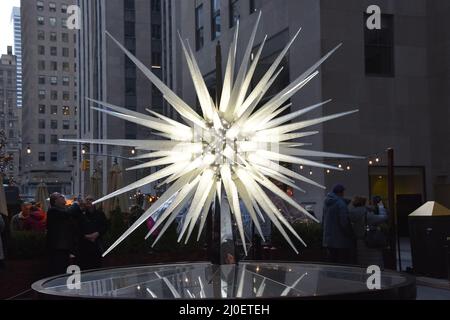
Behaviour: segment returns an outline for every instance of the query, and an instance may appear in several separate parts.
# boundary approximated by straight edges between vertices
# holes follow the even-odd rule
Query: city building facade
[[[16,57],[17,71],[16,75],[17,91],[17,107],[20,108],[22,107],[22,52],[21,29],[21,24],[20,7],[13,7],[11,16],[11,20],[14,34],[14,49],[13,53]]]
[[[22,109],[23,123],[22,141],[24,146],[22,150],[22,192],[26,195],[33,196],[38,183],[45,182],[50,192],[60,192],[67,195],[73,194],[73,178],[74,164],[77,159],[76,147],[62,143],[58,140],[65,138],[76,138],[77,126],[77,79],[76,75],[77,65],[76,32],[67,26],[67,21],[70,16],[68,9],[72,1],[59,0],[25,1],[21,3],[22,32],[23,78],[23,105]]]
[[[6,177],[10,182],[12,180],[20,184],[20,161],[21,139],[21,117],[20,110],[17,106],[16,85],[17,84],[16,79],[17,69],[16,58],[13,54],[11,46],[7,46],[7,53],[1,55],[0,64],[0,131],[3,131],[6,137],[5,155],[12,156],[13,160],[9,162],[8,166],[4,170]]]
[[[106,30],[158,76],[162,78],[162,59],[161,0],[79,0],[77,4],[81,10],[82,23],[79,33],[79,76],[80,80],[79,95],[79,122],[78,139],[154,139],[150,130],[91,109],[91,106],[100,107],[86,98],[102,101],[142,113],[147,113],[146,108],[163,114],[163,100],[161,94],[124,54],[116,44],[107,36]],[[83,195],[92,192],[91,178],[96,174],[101,180],[100,195],[105,195],[108,191],[109,175],[112,166],[116,161],[123,170],[123,184],[128,184],[151,171],[143,170],[126,172],[124,168],[136,165],[136,161],[128,160],[138,152],[129,147],[119,147],[95,145],[80,145],[77,162],[76,192]],[[150,193],[155,192],[153,184],[140,191]]]

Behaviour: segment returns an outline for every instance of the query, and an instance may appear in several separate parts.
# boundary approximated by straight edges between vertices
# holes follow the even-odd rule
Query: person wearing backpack
[[[378,266],[382,269],[384,268],[383,249],[386,245],[386,237],[383,232],[379,227],[388,220],[388,215],[377,214],[367,207],[367,198],[356,196],[349,206],[350,218],[356,239],[357,247],[356,254],[358,264],[364,267],[374,265]]]

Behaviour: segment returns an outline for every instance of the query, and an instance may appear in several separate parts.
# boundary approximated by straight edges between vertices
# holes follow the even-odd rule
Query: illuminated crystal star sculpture
[[[249,92],[251,82],[263,49],[267,35],[251,61],[252,50],[260,19],[260,13],[250,38],[240,67],[235,77],[236,51],[239,27],[238,23],[230,48],[221,97],[217,103],[211,98],[194,55],[188,43],[180,39],[195,88],[203,116],[199,115],[121,44],[108,33],[111,38],[161,92],[168,103],[181,115],[186,125],[147,109],[152,116],[139,113],[101,101],[89,100],[105,108],[92,108],[98,111],[151,129],[166,140],[61,140],[71,142],[133,147],[144,152],[133,159],[148,159],[146,163],[126,169],[131,170],[165,166],[164,168],[94,202],[99,203],[164,178],[162,185],[168,185],[167,191],[103,254],[108,253],[148,219],[156,214],[164,205],[168,206],[159,217],[147,237],[164,223],[155,244],[186,205],[190,207],[184,217],[178,241],[189,239],[195,226],[199,225],[197,241],[202,231],[210,208],[215,203],[216,195],[220,202],[227,201],[246,251],[243,221],[240,202],[244,204],[259,234],[264,239],[260,224],[264,219],[263,211],[297,254],[298,252],[288,233],[289,231],[306,246],[301,238],[274,204],[266,192],[273,193],[314,221],[319,222],[276,185],[274,181],[302,190],[294,184],[296,180],[325,189],[325,187],[277,163],[281,162],[335,170],[341,169],[303,158],[306,157],[331,158],[357,158],[352,156],[301,149],[305,144],[291,141],[317,134],[317,131],[299,131],[306,128],[353,113],[357,110],[299,122],[291,121],[326,104],[331,100],[316,104],[286,115],[281,114],[291,106],[287,101],[318,74],[317,68],[341,46],[338,46],[321,59],[283,90],[261,106],[260,102],[282,70],[279,66],[301,29],[295,35],[276,59],[253,90]]]

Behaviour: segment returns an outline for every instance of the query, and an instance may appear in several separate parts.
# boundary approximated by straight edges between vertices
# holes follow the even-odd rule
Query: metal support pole
[[[389,260],[387,264],[387,267],[394,270],[397,270],[397,254],[398,252],[399,263],[398,265],[400,270],[402,269],[400,251],[400,239],[398,233],[398,222],[396,210],[395,205],[395,186],[394,153],[394,149],[390,147],[387,151],[388,157],[388,204],[390,215],[389,213],[390,236],[390,244]]]

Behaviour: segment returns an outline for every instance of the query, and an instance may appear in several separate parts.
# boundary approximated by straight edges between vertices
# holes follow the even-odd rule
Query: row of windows
[[[50,120],[50,129],[54,130],[58,130],[58,120]],[[41,129],[45,129],[47,128],[46,123],[47,122],[43,119],[39,119],[38,122],[38,128]],[[65,130],[70,130],[70,121],[68,120],[63,120],[62,123],[62,129]],[[76,129],[77,125],[75,121],[74,125],[74,129]]]
[[[44,85],[46,84],[46,80],[48,77],[49,81],[49,84],[54,86],[58,85],[58,77],[56,76],[48,76],[40,75],[38,78],[38,84],[40,85]],[[70,77],[66,76],[62,77],[61,78],[61,84],[64,86],[69,86],[70,84]]]
[[[52,56],[56,56],[58,55],[57,50],[58,52],[58,48],[53,46],[49,48],[49,54]],[[61,50],[61,55],[64,57],[69,57],[69,48],[66,47],[62,47]],[[45,55],[46,53],[46,47],[42,45],[38,45],[38,54],[41,55]]]
[[[49,2],[48,7],[50,12],[55,12],[57,11],[57,7],[56,3],[52,2]],[[44,11],[44,1],[37,1],[36,4],[37,11]],[[61,9],[61,13],[67,13],[68,5],[66,4],[61,4],[60,11]]]
[[[38,90],[38,96],[39,100],[45,100],[47,97],[47,92],[45,89],[42,89]],[[59,95],[58,91],[51,91],[50,94],[50,100],[54,100],[52,101],[58,100],[59,96]],[[70,94],[67,92],[63,92],[62,97],[62,99],[66,101],[70,100]],[[78,94],[74,93],[74,100],[77,100],[77,95]]]
[[[37,39],[40,40],[45,40],[46,38],[46,32],[43,30],[38,30],[37,35]],[[57,32],[50,32],[49,35],[49,40],[53,42],[57,42],[58,40]],[[66,32],[62,32],[61,35],[61,42],[68,43],[69,41],[69,34]],[[76,34],[73,34],[73,42],[76,43]]]
[[[211,40],[215,40],[216,38],[220,37],[221,33],[221,27],[222,23],[221,14],[221,0],[210,0],[211,4]],[[204,13],[203,4],[201,4],[196,8],[195,17],[196,39],[196,49],[198,50],[202,48],[204,44],[204,23],[203,19]],[[229,0],[229,27],[231,28],[235,26],[240,17],[239,6],[239,0]],[[261,0],[249,0],[249,13],[251,14],[257,11],[261,6]]]
[[[58,160],[58,153],[56,152],[50,152],[50,161],[53,162],[57,162]],[[46,153],[44,152],[39,152],[38,154],[38,158],[39,162],[45,162],[46,160]]]
[[[72,115],[71,114],[71,108],[68,106],[65,106],[61,107],[61,113],[66,116]],[[58,106],[55,105],[51,105],[49,110],[51,115],[58,115]],[[46,114],[46,111],[47,109],[45,104],[41,104],[38,106],[38,110],[39,114]],[[77,115],[77,107],[74,107],[73,112],[74,115]]]
[[[47,67],[47,64],[45,60],[39,60],[38,63],[38,70],[41,71],[45,71]],[[56,61],[50,61],[49,64],[49,71],[58,71],[58,62]],[[63,71],[70,72],[70,66],[69,62],[62,62],[61,65],[61,70]],[[73,68],[73,72],[77,72],[77,65],[78,64],[74,63]]]
[[[58,128],[58,121],[56,120],[50,120],[50,129],[55,130],[59,129]],[[62,123],[62,129],[65,130],[70,130],[70,121],[68,120],[63,120]],[[39,119],[38,122],[38,128],[41,129],[46,129],[46,120],[42,119]],[[74,124],[74,129],[76,129],[76,121]],[[53,135],[51,136],[55,136],[57,135]],[[52,138],[51,141],[53,141]]]
[[[44,134],[38,134],[38,144],[44,145],[47,144],[47,140],[50,144],[55,145],[57,145],[59,141],[58,140],[58,135],[49,135],[50,139],[48,140],[45,138],[48,137]]]
[[[57,18],[55,17],[49,17],[48,20],[49,20],[48,22],[51,27],[56,27],[57,25]],[[37,19],[37,24],[40,26],[44,26],[45,24],[45,18],[42,16],[38,16]],[[63,28],[67,28],[67,18],[61,18],[61,27]]]

